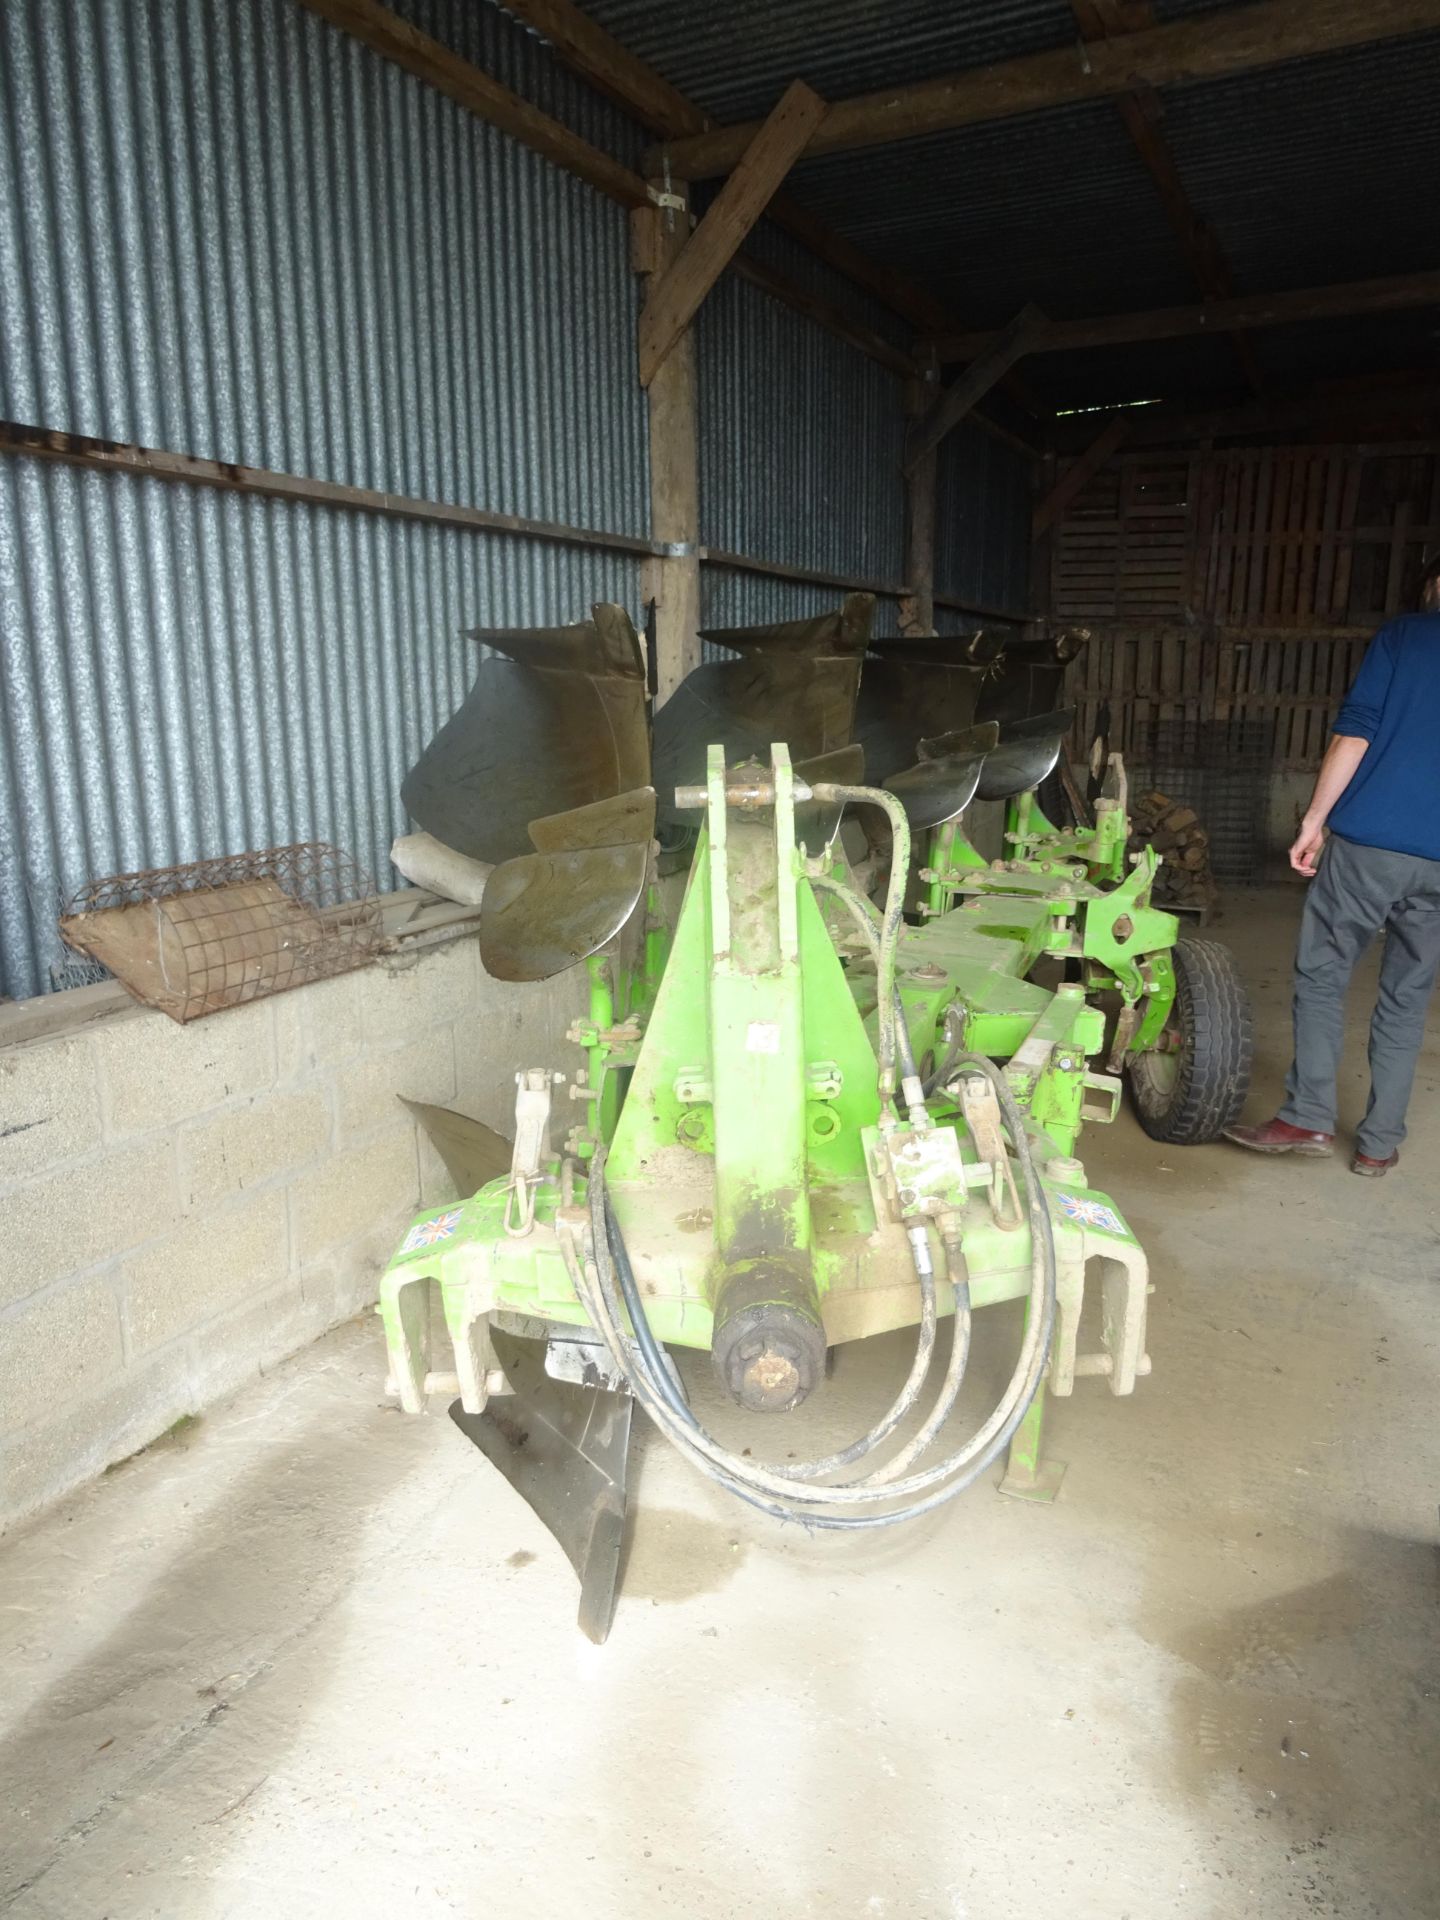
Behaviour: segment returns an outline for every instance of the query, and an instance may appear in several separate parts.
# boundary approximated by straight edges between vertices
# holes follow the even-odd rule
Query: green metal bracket
[[[1176,917],[1148,904],[1159,862],[1152,848],[1146,847],[1128,876],[1111,890],[1085,899],[1079,909],[1082,951],[1086,959],[1100,963],[1113,977],[1128,1002],[1137,1002],[1147,989],[1140,962],[1151,955],[1172,947],[1179,933]]]

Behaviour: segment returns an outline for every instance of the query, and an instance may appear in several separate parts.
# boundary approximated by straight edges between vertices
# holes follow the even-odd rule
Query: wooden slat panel
[[[1157,721],[1273,727],[1275,766],[1313,770],[1368,641],[1360,624],[1403,602],[1422,546],[1440,544],[1440,458],[1431,450],[1305,445],[1181,453],[1131,448],[1086,486],[1055,530],[1057,611],[1097,627],[1086,660],[1077,744],[1084,751],[1100,713],[1109,711],[1111,743],[1144,765]]]
[[[1333,601],[1337,548],[1336,532],[1339,520],[1344,476],[1344,461],[1341,452],[1337,449],[1332,451],[1328,464],[1321,523],[1322,533],[1318,553],[1313,609],[1317,620],[1322,621],[1335,618]]]

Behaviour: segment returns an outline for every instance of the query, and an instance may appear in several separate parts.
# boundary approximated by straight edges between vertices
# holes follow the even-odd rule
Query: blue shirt
[[[1330,815],[1328,826],[1347,840],[1382,849],[1440,860],[1440,612],[1394,619],[1378,632],[1366,653],[1356,680],[1333,725],[1335,734],[1366,739],[1370,743],[1352,779]]]

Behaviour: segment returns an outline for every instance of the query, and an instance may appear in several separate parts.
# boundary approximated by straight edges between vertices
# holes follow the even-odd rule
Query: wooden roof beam
[[[917,421],[908,442],[904,466],[911,473],[927,453],[946,437],[1045,333],[1049,322],[1036,306],[1027,304],[998,335],[992,336],[957,380],[939,397],[927,415]]]
[[[500,0],[506,10],[542,36],[562,62],[629,113],[651,132],[670,139],[713,128],[711,117],[570,0]],[[834,269],[919,330],[931,334],[954,321],[942,303],[910,278],[880,265],[787,194],[774,195],[765,216]]]
[[[1155,184],[1163,208],[1200,291],[1210,298],[1228,298],[1235,293],[1233,278],[1214,231],[1193,207],[1171,150],[1160,128],[1164,109],[1156,90],[1147,87],[1116,96],[1116,108],[1138,154]],[[1083,39],[1092,43],[1151,29],[1156,25],[1153,0],[1069,0]],[[1231,346],[1249,387],[1258,394],[1265,384],[1254,350],[1246,335],[1238,330],[1230,335]]]
[[[652,206],[647,182],[468,62],[373,0],[301,0],[312,11],[497,128],[628,208]],[[850,320],[779,272],[737,259],[733,270],[806,317],[898,373],[913,374],[913,361],[869,329]],[[525,18],[523,0],[515,0],[511,10]]]
[[[648,387],[658,369],[690,323],[708,292],[733,258],[825,113],[825,102],[802,81],[792,81],[681,250],[652,286],[640,316],[638,341],[641,385]]]
[[[716,124],[701,108],[570,0],[499,0],[506,10],[544,38],[558,59],[655,133],[671,139],[710,129]],[[892,267],[879,264],[785,192],[775,193],[764,216],[834,270],[924,334],[935,334],[957,325],[956,316],[925,287]],[[733,263],[734,271],[882,363],[906,377],[914,374],[914,361],[873,331],[741,253]],[[1012,373],[1000,384],[1028,414],[1048,420],[1050,412]],[[982,415],[976,415],[977,425],[998,437],[1014,440]]]
[[[1440,0],[1271,0],[1209,13],[1088,46],[1068,46],[904,87],[892,87],[832,104],[806,150],[811,156],[881,144],[1088,100],[1227,77],[1303,57],[1440,27]],[[670,140],[667,154],[674,173],[692,180],[729,172],[754,136],[759,123],[748,122]],[[652,156],[657,169],[664,165],[666,148]]]
[[[1032,539],[1038,539],[1061,518],[1091,479],[1107,464],[1113,455],[1134,430],[1134,416],[1127,413],[1118,413],[1109,419],[1058,481],[1036,506],[1032,516]]]
[[[628,208],[650,203],[645,180],[431,37],[419,31],[376,0],[302,0],[309,9],[477,115]]]
[[[1396,311],[1440,304],[1440,271],[1348,283],[1337,286],[1215,300],[1196,306],[1176,307],[1087,319],[1050,321],[1027,351],[1047,353],[1300,323],[1319,319]],[[993,330],[939,336],[933,344],[941,362],[972,361],[994,338]]]

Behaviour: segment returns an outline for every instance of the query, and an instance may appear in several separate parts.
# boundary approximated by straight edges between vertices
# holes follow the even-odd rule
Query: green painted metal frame
[[[876,978],[867,943],[842,959],[843,927],[810,879],[847,872],[835,851],[811,864],[795,841],[789,757],[776,748],[769,804],[748,809],[735,799],[718,749],[707,767],[707,815],[672,939],[665,938],[653,883],[636,966],[591,958],[589,1014],[570,1031],[586,1054],[587,1107],[537,1195],[534,1231],[519,1239],[505,1232],[505,1182],[422,1216],[384,1278],[380,1303],[395,1372],[410,1405],[425,1382],[423,1297],[435,1280],[467,1407],[479,1408],[492,1378],[486,1322],[496,1312],[582,1326],[565,1235],[584,1193],[583,1164],[601,1137],[608,1143],[607,1183],[658,1339],[707,1348],[722,1286],[757,1257],[783,1255],[805,1279],[831,1342],[914,1322],[919,1304],[901,1221],[887,1217],[865,1146],[887,1122],[878,1090]],[[1064,1282],[1051,1391],[1068,1392],[1077,1371],[1108,1372],[1113,1390],[1128,1392],[1143,1351],[1145,1258],[1110,1199],[1089,1190],[1075,1149],[1084,1121],[1114,1117],[1120,1083],[1091,1065],[1105,1044],[1105,1020],[1078,981],[1047,988],[1028,977],[1042,961],[1082,962],[1088,985],[1113,984],[1156,1032],[1164,1023],[1174,918],[1149,906],[1153,856],[1124,874],[1124,825],[1060,836],[1024,795],[1007,810],[1007,845],[1024,850],[1001,868],[989,866],[953,822],[933,837],[924,874],[930,913],[900,936],[898,986],[916,1059],[934,1063],[952,1046],[1004,1061],[1048,1190]],[[1024,1296],[1029,1284],[1029,1232],[992,1214],[983,1167],[954,1106],[940,1093],[930,1107],[937,1126],[956,1128],[960,1177],[945,1200],[961,1221],[974,1305]],[[1076,1357],[1085,1265],[1098,1259],[1125,1305],[1108,1316],[1105,1353]],[[1018,1439],[1009,1490],[1035,1492],[1041,1413],[1038,1400]]]

